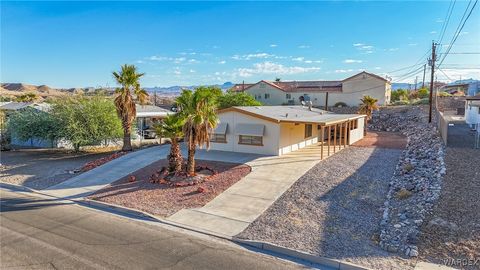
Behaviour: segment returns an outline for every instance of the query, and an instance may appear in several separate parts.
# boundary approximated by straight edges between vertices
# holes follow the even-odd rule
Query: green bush
[[[228,92],[223,94],[222,94],[217,97],[218,109],[223,109],[228,108],[234,106],[260,106],[263,104],[262,103],[256,100],[250,95],[244,92]]]
[[[417,94],[418,98],[423,99],[429,97],[429,93],[430,93],[428,89],[425,87],[419,89]]]
[[[408,105],[411,103],[407,100],[400,100],[396,101],[392,104],[397,106],[400,105]]]

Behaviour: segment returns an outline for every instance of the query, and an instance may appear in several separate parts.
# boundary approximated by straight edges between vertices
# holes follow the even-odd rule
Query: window
[[[264,94],[265,98],[266,99],[270,98],[270,94],[266,93]]]
[[[239,144],[252,145],[263,146],[263,137],[261,136],[255,136],[243,135],[239,135]]]
[[[291,94],[287,93],[286,95],[286,99],[291,99]]]
[[[261,99],[261,95],[259,94],[260,95],[255,95],[255,98],[256,100]]]
[[[312,124],[305,124],[305,138],[308,138],[312,137]]]
[[[226,138],[226,134],[216,134],[214,133],[210,135],[210,142],[219,143],[227,143]]]

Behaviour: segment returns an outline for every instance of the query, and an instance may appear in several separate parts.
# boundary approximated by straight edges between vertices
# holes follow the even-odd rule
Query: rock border
[[[391,107],[375,112],[370,125],[371,130],[400,132],[407,137],[407,145],[401,156],[389,185],[389,189],[384,206],[382,219],[380,225],[380,247],[390,252],[400,252],[409,257],[418,257],[418,244],[420,233],[420,228],[424,222],[426,215],[432,213],[433,207],[440,195],[443,176],[447,172],[444,161],[445,147],[439,135],[435,116],[432,123],[428,123],[426,115],[421,106],[409,106],[407,107]]]

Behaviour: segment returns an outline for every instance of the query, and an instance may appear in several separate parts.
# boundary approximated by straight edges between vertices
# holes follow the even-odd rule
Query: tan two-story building
[[[265,105],[298,105],[305,101],[311,101],[314,106],[323,107],[326,105],[333,106],[337,104],[344,103],[348,106],[358,106],[361,98],[367,95],[378,99],[378,105],[386,105],[390,103],[391,91],[391,85],[390,81],[380,76],[365,71],[340,81],[267,81],[263,80],[253,84],[237,84],[230,90],[240,92],[246,92]]]

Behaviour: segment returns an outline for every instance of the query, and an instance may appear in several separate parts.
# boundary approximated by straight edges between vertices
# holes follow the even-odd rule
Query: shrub
[[[334,107],[348,107],[348,105],[344,102],[338,102],[334,104]]]
[[[401,200],[409,198],[412,194],[412,192],[404,188],[401,188],[395,195],[395,196],[397,199],[401,199]]]
[[[228,93],[221,94],[217,96],[218,108],[219,109],[223,109],[228,108],[234,106],[260,106],[262,105],[259,101],[255,100],[252,96],[244,92],[237,93],[235,92],[226,92]]]
[[[398,100],[400,101],[396,101],[392,104],[397,106],[402,105],[408,105],[411,103],[407,100]]]
[[[439,91],[438,96],[443,97],[449,97],[453,95],[447,92],[440,92]]]
[[[395,91],[392,91],[391,96],[391,100],[392,102],[404,100],[408,100],[409,94],[409,92],[405,89],[399,89]]]
[[[421,99],[417,99],[412,101],[411,103],[414,105],[422,105],[429,104],[429,98],[423,98]]]
[[[418,98],[423,99],[429,97],[429,93],[430,93],[428,89],[425,86],[424,88],[420,88],[418,91]]]

